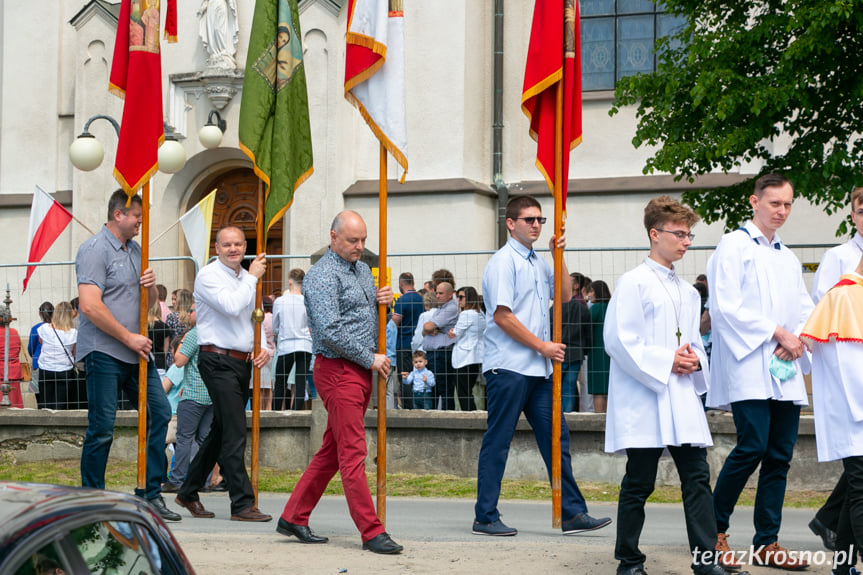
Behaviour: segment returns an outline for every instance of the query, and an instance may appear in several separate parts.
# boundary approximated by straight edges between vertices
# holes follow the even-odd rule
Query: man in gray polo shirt
[[[161,385],[151,351],[152,343],[147,337],[139,334],[140,286],[147,287],[149,301],[157,301],[155,274],[151,268],[141,271],[141,247],[131,239],[138,234],[142,218],[142,205],[140,196],[132,196],[128,206],[126,193],[120,189],[111,194],[108,209],[108,221],[99,232],[80,246],[76,258],[80,319],[76,351],[77,360],[85,362],[88,405],[88,425],[81,456],[82,486],[103,489],[105,485],[105,470],[112,441],[119,391],[122,387],[131,402],[137,406],[139,357],[148,359],[147,391],[147,411],[148,415],[146,485],[144,489],[136,489],[136,495],[150,501],[164,520],[180,521],[180,515],[168,509],[161,495],[161,483],[166,471],[165,441],[171,409]]]

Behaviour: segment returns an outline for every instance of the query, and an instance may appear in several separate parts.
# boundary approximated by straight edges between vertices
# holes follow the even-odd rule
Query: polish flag
[[[72,214],[37,185],[33,198],[30,217],[27,253],[28,253],[28,263],[35,263],[39,262],[51,246],[72,220]],[[28,266],[23,285],[22,294],[26,289],[30,278],[35,270],[35,266]]]

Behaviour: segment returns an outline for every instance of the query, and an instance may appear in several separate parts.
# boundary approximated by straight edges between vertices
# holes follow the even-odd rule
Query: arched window
[[[614,90],[617,80],[625,76],[654,71],[656,60],[654,50],[655,39],[677,32],[684,23],[683,19],[666,13],[662,3],[651,0],[580,0],[582,56],[582,91]]]

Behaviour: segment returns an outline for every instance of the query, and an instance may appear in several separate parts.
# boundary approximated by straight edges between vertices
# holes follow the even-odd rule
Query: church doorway
[[[217,189],[214,205],[211,241],[211,256],[215,255],[212,248],[218,230],[227,225],[233,225],[243,230],[247,243],[246,253],[253,256],[256,252],[257,240],[256,226],[258,179],[251,168],[236,168],[221,173],[206,181],[200,186],[197,194],[191,199],[188,206],[192,206],[213,189]],[[268,260],[267,270],[264,279],[264,294],[281,294],[283,260]],[[267,235],[266,254],[271,255],[282,255],[284,220],[271,227]],[[244,262],[244,267],[248,269],[248,262]]]

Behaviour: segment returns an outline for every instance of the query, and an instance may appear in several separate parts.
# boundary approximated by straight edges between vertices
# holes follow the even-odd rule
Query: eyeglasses
[[[466,298],[465,297],[462,293],[461,295],[457,295],[457,299],[461,300]]]
[[[189,313],[195,312],[195,308],[191,308],[189,311]]]
[[[544,217],[518,217],[516,218],[511,218],[514,220],[522,220],[529,225],[533,225],[537,220],[541,224],[545,224],[548,218]]]
[[[683,241],[688,238],[691,242],[695,238],[695,234],[683,232],[684,231],[676,231],[666,230],[657,228],[653,228],[658,231],[672,234],[676,236],[679,241]]]

